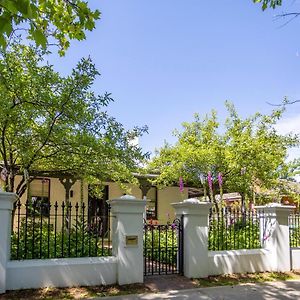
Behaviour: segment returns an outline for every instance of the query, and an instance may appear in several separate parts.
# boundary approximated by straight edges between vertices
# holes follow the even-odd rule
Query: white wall
[[[292,247],[291,252],[291,269],[294,270],[300,269],[300,248],[295,248],[293,249]]]
[[[117,257],[98,257],[96,258],[79,258],[57,259],[10,261],[7,264],[7,268],[6,289],[10,290],[49,287],[63,287],[82,286],[105,285],[116,283],[117,277]]]
[[[275,270],[276,266],[276,260],[274,263],[274,254],[272,251],[264,249],[254,249],[250,250],[241,250],[219,251],[208,251],[209,269],[209,275],[229,274],[236,273],[249,273],[269,271]]]

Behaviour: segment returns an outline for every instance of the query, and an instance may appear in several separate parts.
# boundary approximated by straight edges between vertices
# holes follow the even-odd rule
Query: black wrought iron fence
[[[289,229],[290,247],[295,248],[299,248],[300,246],[300,214],[298,213],[297,213],[289,216]]]
[[[147,224],[145,221],[144,228],[144,275],[165,274],[182,274],[183,270],[183,217],[180,219],[176,219],[171,223],[162,225],[154,224]]]
[[[249,210],[243,211],[239,208],[226,207],[219,210],[218,212],[214,209],[210,210],[209,221],[209,241],[208,248],[213,251],[224,250],[251,249],[261,248],[260,229],[260,215],[254,210]]]
[[[97,211],[92,211],[92,208],[83,203],[74,205],[63,202],[60,206],[57,201],[53,206],[49,203],[41,205],[27,201],[25,204],[20,201],[16,203],[12,226],[13,230],[11,240],[11,260],[32,259],[59,258],[84,257],[109,256],[112,255],[111,250],[110,225],[110,215],[109,210],[107,215],[98,215]]]

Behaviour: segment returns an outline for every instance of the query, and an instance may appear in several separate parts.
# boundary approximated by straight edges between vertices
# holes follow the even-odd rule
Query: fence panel
[[[172,221],[173,223],[163,225],[153,224],[147,224],[145,221],[144,228],[144,275],[154,275],[183,274],[183,218]]]
[[[290,240],[290,247],[293,248],[300,248],[300,214],[298,213],[297,213],[289,216],[289,230],[290,236],[289,234]]]
[[[53,206],[49,203],[44,203],[41,205],[27,201],[25,204],[17,201],[13,214],[12,223],[11,256],[11,260],[32,259],[61,258],[84,257],[111,256],[110,214],[101,216],[84,203],[72,205],[73,204],[63,202],[59,206],[57,201]]]
[[[247,210],[243,211],[239,208],[225,207],[227,208],[222,208],[217,211],[215,209],[211,209],[209,217],[209,242],[208,248],[212,251],[230,250],[245,249],[252,249],[261,248],[260,227],[261,222],[260,217],[255,210]]]

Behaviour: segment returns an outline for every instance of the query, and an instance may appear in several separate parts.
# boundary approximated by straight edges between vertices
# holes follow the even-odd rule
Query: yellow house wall
[[[168,221],[173,221],[175,217],[175,213],[171,203],[179,202],[188,197],[188,190],[186,187],[183,193],[180,192],[178,187],[168,187],[157,190],[157,218],[160,224],[164,224]],[[62,213],[61,207],[62,203],[65,199],[65,191],[64,187],[61,183],[58,178],[50,178],[44,177],[50,180],[50,202],[52,206],[55,204],[56,200],[58,203],[58,214]],[[118,183],[112,182],[106,182],[105,184],[109,186],[108,191],[108,199],[112,199],[117,198],[124,195],[124,190],[120,187]],[[81,183],[78,179],[74,184],[71,189],[73,192],[73,197],[69,199],[74,207],[77,202],[80,204],[81,200]],[[135,185],[129,184],[127,186],[131,192],[129,193],[139,199],[143,198],[142,197],[142,192],[140,188]],[[88,186],[85,182],[83,185],[83,200],[86,205],[88,204]],[[27,190],[21,198],[21,202],[25,203],[27,196]],[[16,186],[20,181],[21,177],[17,175],[16,180]],[[23,206],[21,210],[21,214],[25,212],[25,207]],[[54,209],[52,207],[51,212],[54,213]]]
[[[180,202],[188,197],[188,191],[186,187],[183,193],[180,192],[178,187],[167,187],[162,189],[158,189],[157,194],[157,218],[159,223],[162,224],[166,223],[168,221],[173,221],[175,218],[175,212],[171,204],[172,203]],[[109,199],[118,198],[124,194],[124,192],[117,183],[107,183],[109,186]],[[143,198],[142,197],[142,192],[140,188],[136,186],[132,185],[127,185],[131,190],[130,194],[134,196],[139,199]],[[167,219],[169,215],[169,220]]]
[[[106,184],[109,186],[108,191],[108,197],[110,200],[113,199],[121,197],[123,194],[124,196],[124,190],[120,187],[118,183],[112,182],[107,182]],[[142,197],[142,192],[139,187],[132,184],[126,184],[126,187],[130,190],[130,194],[136,197],[137,199],[141,199]]]
[[[60,182],[58,178],[43,177],[43,178],[48,179],[50,179],[50,203],[54,205],[55,201],[57,201],[60,206],[64,200],[65,202],[65,189],[61,182]],[[73,196],[70,200],[72,204],[76,205],[76,202],[80,203],[81,199],[81,183],[78,179],[71,188],[72,191],[73,189]],[[83,198],[85,203],[86,202],[87,204],[88,194],[88,188],[87,184],[84,183],[83,194]],[[28,191],[26,190],[24,194],[22,195],[21,200],[22,203],[25,203],[27,196]],[[17,175],[15,183],[15,188],[20,183],[21,177]]]
[[[57,212],[58,217],[57,218],[57,224],[58,228],[62,228],[61,227],[62,216],[61,218],[62,210],[62,204],[65,199],[65,189],[61,182],[60,182],[58,178],[42,177],[50,180],[50,196],[49,194],[51,207],[50,213],[51,211],[51,218],[50,216],[51,223],[54,223],[54,215],[55,211],[54,207],[56,200],[58,205]],[[69,199],[72,206],[73,206],[72,211],[72,215],[75,215],[75,210],[74,206],[78,203],[80,208],[81,196],[81,183],[78,179],[71,188],[73,191],[73,197]],[[27,189],[20,199],[22,204],[20,214],[24,216],[26,211],[25,210],[25,205],[28,193]],[[87,208],[88,200],[88,185],[84,183],[83,190],[83,201]],[[21,176],[16,176],[15,186],[16,188],[21,179]],[[18,222],[17,216],[14,219],[14,226],[16,229]]]
[[[166,223],[168,221],[172,222],[175,218],[175,212],[171,204],[171,203],[175,203],[180,202],[188,197],[188,192],[186,188],[183,193],[180,192],[178,187],[165,187],[167,188],[160,189],[158,190],[158,194],[157,198],[158,198],[157,204],[158,218],[159,223],[162,224]],[[169,221],[168,219],[169,216]]]

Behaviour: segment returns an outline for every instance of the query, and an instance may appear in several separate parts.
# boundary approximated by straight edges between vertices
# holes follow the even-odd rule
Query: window
[[[146,210],[146,216],[147,220],[152,219],[157,219],[157,188],[155,187],[151,187],[147,193],[147,201],[148,199]]]
[[[93,187],[89,186],[88,203],[88,222],[90,230],[95,234],[97,234],[102,237],[108,236],[107,235],[108,231],[109,213],[108,205],[106,201],[108,200],[109,189],[109,185],[105,185],[102,192],[102,196],[100,198],[98,194],[93,193]]]
[[[44,216],[49,216],[50,191],[50,179],[40,178],[38,178],[31,181],[29,187],[28,196],[29,194],[29,202],[30,200],[32,206],[34,206],[37,214],[41,214]]]

